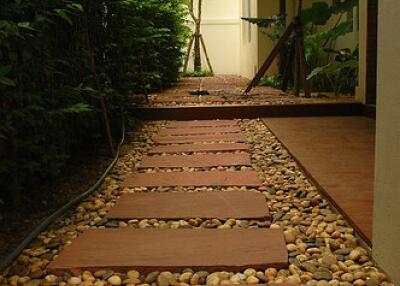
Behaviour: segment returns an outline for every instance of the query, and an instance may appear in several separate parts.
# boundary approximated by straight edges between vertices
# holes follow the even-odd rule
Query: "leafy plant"
[[[340,94],[344,94],[353,93],[358,81],[358,48],[353,51],[349,49],[343,49],[339,50],[330,50],[330,52],[336,55],[333,62],[331,62],[324,66],[318,67],[313,70],[308,77],[309,80],[316,80],[326,79],[330,86],[331,90],[333,90],[336,95]]]
[[[210,77],[214,75],[211,71],[206,70],[203,70],[199,71],[188,71],[184,73],[181,73],[181,76],[184,77]]]
[[[359,2],[355,0],[347,0],[330,5],[323,1],[314,1],[310,7],[302,10],[302,19],[304,35],[306,59],[312,73],[310,77],[313,90],[327,89],[337,92],[347,91],[346,93],[357,84],[357,80],[352,76],[349,77],[345,84],[339,84],[340,86],[333,87],[333,82],[337,82],[331,76],[328,78],[326,74],[322,77],[323,72],[336,67],[338,72],[343,68],[343,74],[348,74],[349,68],[354,66],[354,62],[346,64],[343,62],[337,62],[333,51],[338,38],[345,35],[350,32],[353,26],[353,21],[343,21],[343,14],[352,10]],[[263,29],[263,31],[275,44],[280,38],[285,30],[280,16],[274,16],[265,19],[249,18],[243,18],[251,23],[256,24]],[[325,25],[331,20],[333,16],[337,17],[335,24],[328,30],[320,28]],[[285,48],[288,54],[290,45],[288,44]],[[290,42],[293,42],[293,34]],[[353,61],[356,59],[352,59],[348,61]],[[351,74],[355,71],[353,68]]]
[[[259,85],[262,86],[266,86],[279,89],[282,87],[282,80],[279,75],[274,75],[270,76],[264,76],[260,81]]]
[[[184,0],[61,0],[57,1],[47,0],[10,0],[0,2],[0,186],[0,199],[8,205],[30,202],[41,185],[60,175],[71,158],[93,153],[102,143],[104,134],[101,101],[107,105],[113,129],[116,130],[121,106],[128,104],[128,95],[164,88],[177,79],[186,35]]]

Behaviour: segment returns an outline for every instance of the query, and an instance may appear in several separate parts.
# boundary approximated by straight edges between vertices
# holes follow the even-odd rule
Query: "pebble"
[[[113,285],[117,286],[122,284],[122,281],[120,277],[116,275],[114,275],[112,276],[107,279],[108,283],[111,283],[109,284]]]
[[[328,271],[318,271],[313,274],[313,278],[317,280],[331,280],[333,277],[332,273]]]
[[[79,277],[70,277],[67,281],[68,284],[71,285],[78,285],[82,283],[82,279]]]
[[[171,272],[161,272],[157,278],[157,282],[158,286],[169,286],[170,283],[169,282],[172,277],[173,276]]]
[[[250,276],[248,276],[246,280],[247,284],[257,284],[259,283],[259,279],[256,277],[252,275]]]

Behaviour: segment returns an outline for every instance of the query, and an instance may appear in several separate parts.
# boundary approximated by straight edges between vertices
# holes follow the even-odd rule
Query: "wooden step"
[[[189,155],[168,155],[144,156],[140,165],[141,168],[153,168],[157,167],[162,168],[185,167],[196,167],[201,168],[223,166],[251,166],[251,157],[247,154],[238,154],[227,153],[223,154],[211,154]]]
[[[144,219],[148,218],[172,220],[173,219],[189,219],[193,218],[210,219],[218,218],[219,219],[252,219],[269,220],[270,218],[265,196],[259,193],[253,192],[243,192],[236,191],[232,192],[183,192],[153,193],[144,193],[124,194],[117,200],[116,204],[109,212],[106,217],[110,219]]]
[[[227,127],[206,127],[190,128],[186,127],[173,129],[168,128],[164,129],[161,130],[158,135],[161,136],[166,136],[187,135],[200,135],[204,134],[227,133],[237,133],[241,132],[241,129],[237,126],[229,126]]]
[[[185,143],[208,142],[246,142],[246,135],[239,133],[229,133],[227,134],[222,134],[200,135],[195,135],[189,136],[191,135],[181,136],[156,136],[153,138],[156,143],[161,144],[174,144]]]
[[[203,270],[211,272],[218,271],[242,271],[248,268],[265,269],[271,267],[278,268],[284,268],[288,266],[288,254],[282,231],[270,229],[231,229],[227,230],[211,229],[167,229],[163,230],[157,229],[140,229],[121,228],[117,229],[107,229],[87,230],[62,251],[49,265],[47,271],[61,275],[67,271],[77,275],[84,270],[95,271],[102,269],[108,269],[119,272],[124,272],[134,269],[141,272],[147,273],[151,271],[163,271],[180,272],[186,268],[190,268],[196,271]]]
[[[257,187],[262,184],[257,172],[251,171],[205,171],[201,172],[169,172],[147,173],[135,173],[128,175],[122,185],[122,187],[156,187],[161,186],[161,187],[184,186],[240,186]]]
[[[149,154],[173,153],[182,153],[203,152],[209,152],[232,151],[241,150],[243,151],[250,150],[250,146],[246,144],[240,143],[211,143],[207,144],[201,143],[199,144],[190,144],[168,145],[163,145],[157,146],[153,148],[149,151]]]
[[[191,127],[193,128],[198,127],[203,127],[232,126],[238,126],[238,122],[235,120],[194,120],[192,121],[170,121],[166,127],[168,128],[172,128]]]

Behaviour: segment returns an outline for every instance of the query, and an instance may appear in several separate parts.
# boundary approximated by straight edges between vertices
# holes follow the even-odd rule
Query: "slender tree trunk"
[[[197,71],[201,71],[202,67],[201,58],[200,39],[200,35],[196,24],[195,38],[194,45],[194,70]]]
[[[202,3],[202,0],[198,0],[198,15],[196,20],[195,18],[195,31],[194,35],[195,39],[194,44],[194,70],[197,71],[201,71],[202,69],[201,56],[201,45],[200,41],[201,31]]]

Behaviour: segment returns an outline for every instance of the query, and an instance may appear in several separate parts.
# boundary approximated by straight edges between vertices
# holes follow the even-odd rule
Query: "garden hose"
[[[104,181],[106,177],[115,165],[119,157],[121,150],[121,148],[125,140],[125,123],[123,118],[122,120],[122,136],[117,149],[115,156],[113,160],[102,175],[94,185],[89,189],[85,192],[79,195],[56,211],[40,223],[13,251],[2,260],[0,262],[0,272],[4,271],[20,254],[35,238],[57,219],[60,217],[73,207],[89,196],[97,190],[101,186]]]

